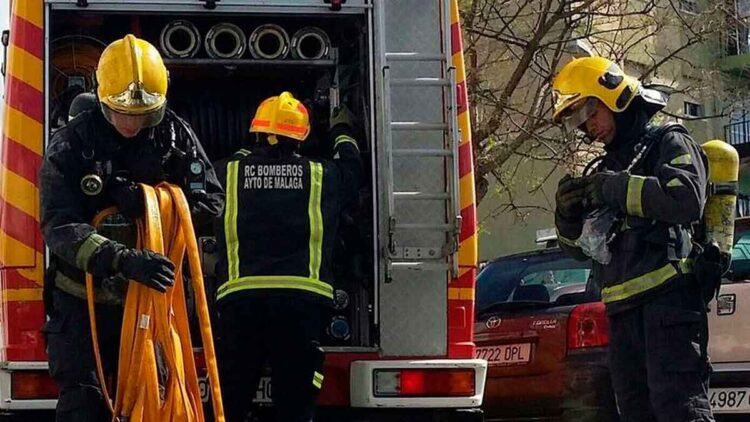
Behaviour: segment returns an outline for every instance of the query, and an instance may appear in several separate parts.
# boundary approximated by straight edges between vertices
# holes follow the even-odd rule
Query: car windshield
[[[511,302],[530,302],[553,303],[566,295],[578,294],[585,291],[590,272],[590,261],[580,262],[566,256],[563,251],[549,253],[536,253],[523,256],[517,256],[492,262],[486,266],[478,276],[477,281],[477,308],[479,312],[493,305]]]

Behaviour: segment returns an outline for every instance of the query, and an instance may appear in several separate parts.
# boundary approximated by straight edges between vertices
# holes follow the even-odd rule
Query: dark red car
[[[599,301],[599,292],[590,281],[590,262],[579,262],[568,257],[557,247],[499,258],[489,263],[478,276],[475,333],[478,358],[488,360],[489,366],[484,403],[487,421],[501,420],[618,421],[607,365],[608,326],[603,303]]]

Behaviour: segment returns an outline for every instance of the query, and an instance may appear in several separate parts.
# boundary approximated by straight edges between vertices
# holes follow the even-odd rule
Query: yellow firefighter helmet
[[[585,57],[574,59],[563,67],[554,79],[553,84],[554,109],[553,120],[557,123],[566,123],[566,126],[580,126],[585,120],[576,125],[579,119],[569,124],[564,119],[570,112],[586,103],[585,99],[596,98],[606,105],[613,112],[623,112],[640,92],[641,86],[637,79],[626,74],[622,70],[616,63],[601,57]]]
[[[265,133],[269,135],[268,138],[269,143],[273,145],[278,142],[276,135],[284,136],[302,142],[306,139],[310,132],[310,126],[308,110],[303,103],[293,97],[292,93],[284,92],[277,96],[271,97],[262,102],[257,110],[250,129],[250,133]]]
[[[166,106],[166,97],[168,85],[168,72],[158,51],[152,44],[129,33],[123,38],[112,42],[104,51],[100,57],[96,73],[98,86],[97,93],[105,117],[111,122],[113,113],[139,118],[142,122],[142,127],[153,127],[162,120]]]

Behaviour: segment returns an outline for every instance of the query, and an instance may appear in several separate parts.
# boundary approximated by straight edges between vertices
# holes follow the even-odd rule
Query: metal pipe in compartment
[[[242,57],[247,46],[245,35],[241,28],[231,23],[220,23],[213,26],[206,35],[205,44],[206,51],[211,58],[218,59],[229,59]]]
[[[272,24],[267,24],[256,28],[252,33],[249,39],[249,46],[251,55],[256,59],[261,59],[274,60],[285,59],[289,54],[291,42],[288,33],[282,27]]]
[[[297,31],[292,38],[292,55],[294,59],[309,60],[316,60],[328,58],[331,46],[330,38],[326,32],[319,28],[313,27],[306,27]]]
[[[184,20],[175,20],[166,25],[161,32],[159,40],[161,52],[168,58],[193,58],[201,48],[201,36],[199,31],[195,25],[188,21]]]

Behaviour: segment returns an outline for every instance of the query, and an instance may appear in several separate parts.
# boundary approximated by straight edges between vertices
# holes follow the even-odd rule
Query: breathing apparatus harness
[[[147,140],[156,144],[161,153],[163,166],[173,159],[183,162],[186,167],[184,185],[191,197],[201,197],[206,195],[206,165],[198,154],[196,142],[184,142],[178,147],[179,140],[192,139],[198,138],[186,123],[169,109],[165,115],[166,125],[161,125],[148,129]],[[100,194],[116,174],[111,161],[97,159],[96,148],[94,138],[90,136],[83,136],[81,156],[88,170],[80,182],[80,189],[88,196],[96,196]]]
[[[600,207],[588,211],[584,218],[584,227],[582,235],[579,239],[578,244],[586,254],[596,261],[604,265],[609,263],[611,256],[608,245],[614,241],[623,228],[625,217],[618,211],[609,207]],[[660,139],[668,132],[680,128],[687,133],[682,125],[674,124],[668,124],[661,127],[647,127],[635,147],[636,153],[631,161],[624,171],[629,173],[640,165]],[[608,157],[604,155],[595,158],[586,165],[583,171],[582,177],[590,176],[603,169]],[[584,209],[590,209],[589,205],[584,201]]]
[[[732,232],[734,225],[734,206],[738,192],[737,181],[717,180],[711,176],[706,188],[707,198],[704,213],[699,220],[689,226],[688,230],[692,238],[692,249],[688,261],[701,290],[705,304],[709,303],[714,297],[718,297],[722,275],[728,271],[731,261]],[[633,169],[643,166],[653,147],[666,135],[671,132],[689,133],[683,125],[671,122],[659,127],[648,127],[636,147],[637,152],[625,170],[629,174]],[[586,218],[601,218],[610,213],[613,221],[606,235],[606,244],[610,244],[623,229],[625,218],[618,212],[609,208],[593,210]],[[711,153],[712,146],[710,141],[702,146],[707,155],[710,168],[720,166],[717,160],[726,159],[727,145],[721,145],[719,154]],[[604,155],[589,162],[584,169],[583,175],[587,176],[596,173],[607,159]],[[726,239],[728,232],[730,239]]]

